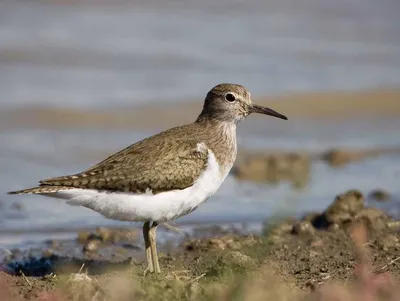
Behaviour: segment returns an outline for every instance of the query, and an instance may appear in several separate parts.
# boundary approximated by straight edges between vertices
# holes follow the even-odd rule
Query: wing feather
[[[199,142],[194,140],[174,139],[154,140],[153,143],[143,143],[144,140],[120,151],[85,171],[74,175],[53,178],[40,181],[40,186],[58,186],[91,189],[144,193],[151,191],[155,194],[165,191],[176,189],[184,189],[193,185],[193,184],[207,166],[208,150],[206,147],[199,147]]]

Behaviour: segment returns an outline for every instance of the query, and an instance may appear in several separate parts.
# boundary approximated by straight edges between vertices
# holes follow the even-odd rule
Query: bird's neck
[[[196,123],[201,125],[204,130],[205,135],[207,135],[207,145],[213,152],[222,169],[222,172],[226,172],[230,170],[236,158],[237,152],[236,129],[236,123],[234,122],[222,121],[217,119],[209,118],[197,118]]]

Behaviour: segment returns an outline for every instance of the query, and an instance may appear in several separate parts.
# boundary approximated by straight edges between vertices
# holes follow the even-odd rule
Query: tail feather
[[[8,192],[8,194],[12,195],[25,194],[42,194],[53,193],[57,192],[61,190],[67,190],[72,189],[75,187],[59,186],[54,186],[42,185],[44,186],[34,187],[32,188],[15,191]]]

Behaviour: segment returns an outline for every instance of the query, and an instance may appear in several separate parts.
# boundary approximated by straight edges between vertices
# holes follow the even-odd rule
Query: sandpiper
[[[219,84],[210,90],[206,96],[203,108],[195,122],[170,129],[140,141],[114,154],[85,171],[77,174],[41,180],[38,187],[10,192],[8,194],[36,194],[65,199],[68,204],[87,207],[110,219],[126,221],[143,221],[143,233],[148,266],[146,272],[160,272],[156,246],[156,229],[158,225],[190,213],[217,191],[233,166],[237,154],[236,131],[236,124],[252,113],[259,113],[287,120],[287,117],[271,109],[253,104],[250,93],[245,87],[235,84]]]

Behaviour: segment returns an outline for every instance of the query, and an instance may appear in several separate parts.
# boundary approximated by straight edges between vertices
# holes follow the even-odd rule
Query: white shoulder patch
[[[201,142],[197,144],[197,148],[196,148],[198,152],[204,153],[208,153],[209,149],[208,148],[204,142]]]

